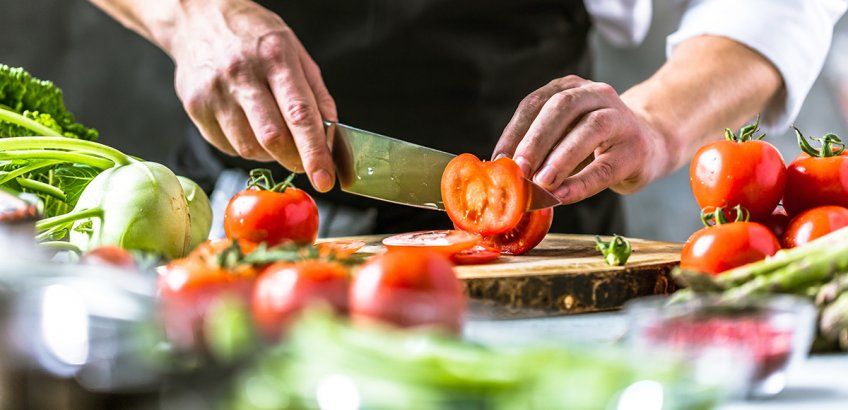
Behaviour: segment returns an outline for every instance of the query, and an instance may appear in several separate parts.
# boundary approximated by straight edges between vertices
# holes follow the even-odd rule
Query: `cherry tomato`
[[[778,206],[773,212],[763,223],[765,225],[774,233],[776,237],[781,238],[784,234],[790,221],[790,218],[782,206]]]
[[[366,242],[359,240],[336,240],[332,241],[319,243],[315,246],[319,249],[319,254],[327,256],[332,256],[338,258],[343,258],[353,254],[366,245]]]
[[[317,237],[319,224],[318,208],[312,198],[305,192],[290,185],[289,181],[281,184],[274,185],[270,175],[254,170],[249,188],[238,193],[229,202],[225,212],[224,226],[227,237],[234,240],[239,240],[250,248],[264,242],[270,247],[289,241],[302,244],[312,244]]]
[[[253,294],[252,309],[254,320],[266,338],[270,340],[278,339],[302,310],[311,304],[323,302],[334,308],[338,312],[345,312],[347,308],[349,277],[348,270],[339,263],[317,260],[309,260],[295,263],[278,262],[268,267],[260,276],[256,282]]]
[[[820,150],[813,149],[797,128],[796,135],[804,152],[794,159],[788,167],[786,186],[783,202],[786,209],[790,215],[795,216],[808,209],[826,205],[834,205],[848,208],[848,155],[841,146],[834,149],[833,144],[841,144],[841,140],[834,135],[830,134],[818,139],[824,145]]]
[[[783,195],[786,176],[786,169],[782,156],[774,146],[764,141],[759,140],[753,135],[757,130],[757,124],[743,128],[738,137],[727,129],[726,140],[710,143],[699,149],[693,158],[690,169],[690,184],[699,207],[704,208],[724,207],[726,210],[739,204],[747,209],[753,221],[763,221],[771,214]]]
[[[824,206],[806,210],[792,219],[783,237],[783,245],[787,248],[803,245],[811,241],[848,225],[848,208],[836,206]]]
[[[80,260],[80,264],[91,265],[106,266],[126,269],[129,270],[137,270],[138,267],[134,258],[128,251],[120,247],[112,245],[104,245],[93,249],[84,254]]]
[[[551,227],[553,219],[553,208],[547,208],[540,210],[525,213],[519,222],[518,225],[508,232],[502,234],[485,237],[483,243],[488,246],[498,249],[504,254],[515,255],[521,255],[531,250],[543,240]]]
[[[486,264],[497,260],[501,255],[499,249],[489,247],[480,245],[477,245],[469,249],[463,250],[451,255],[451,259],[455,264],[462,265],[469,265]]]
[[[754,222],[733,222],[704,228],[694,233],[685,243],[681,255],[680,268],[715,275],[736,267],[761,260],[776,253],[780,249],[780,245],[774,234],[762,224]]]
[[[421,249],[425,248],[428,250],[438,252],[446,256],[449,256],[461,251],[471,248],[481,241],[481,236],[474,233],[458,230],[435,230],[431,231],[423,231],[413,232],[395,235],[385,238],[382,242],[385,247],[389,249]]]
[[[350,311],[352,319],[360,322],[374,320],[386,322],[405,327],[416,326],[434,326],[458,333],[461,328],[465,306],[462,284],[456,277],[450,262],[445,256],[437,252],[423,250],[393,249],[375,257],[361,267],[355,276],[350,291]]]
[[[449,217],[458,228],[466,231],[489,235],[507,232],[517,224],[528,207],[529,193],[522,172],[512,159],[501,158],[491,162],[482,162],[473,154],[462,154],[450,161],[444,171],[441,182],[441,192],[444,205]]]
[[[180,349],[203,348],[203,323],[208,310],[215,301],[224,296],[231,296],[245,300],[249,300],[254,279],[257,274],[257,270],[248,264],[230,268],[219,266],[219,254],[231,248],[231,242],[218,240],[202,244],[186,258],[172,261],[159,271],[160,275],[158,280],[161,314],[167,336]]]

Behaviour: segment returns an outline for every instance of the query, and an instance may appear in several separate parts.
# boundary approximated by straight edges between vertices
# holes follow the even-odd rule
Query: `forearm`
[[[735,128],[761,111],[783,88],[782,78],[776,68],[762,55],[739,43],[723,37],[709,36],[698,36],[678,45],[672,57],[653,76],[622,94],[622,100],[635,112],[656,128],[664,140],[668,154],[663,175],[670,173],[687,163],[696,150],[707,141],[721,137],[723,128]]]

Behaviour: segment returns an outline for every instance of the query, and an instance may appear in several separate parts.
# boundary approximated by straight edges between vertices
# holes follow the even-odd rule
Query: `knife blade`
[[[324,122],[341,189],[345,192],[385,201],[422,208],[437,210],[444,210],[440,189],[442,173],[445,167],[456,155],[333,122]],[[532,189],[529,210],[537,210],[558,205],[559,201],[554,195],[527,179],[528,186]]]

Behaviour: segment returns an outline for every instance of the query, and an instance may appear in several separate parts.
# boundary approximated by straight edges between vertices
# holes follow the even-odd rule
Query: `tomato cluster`
[[[718,226],[705,228],[693,234],[685,244],[681,258],[681,268],[714,274],[773,255],[781,246],[788,247],[798,246],[848,225],[848,158],[841,139],[832,133],[816,139],[822,147],[815,149],[798,129],[794,128],[802,153],[786,167],[780,154],[774,146],[762,140],[763,135],[757,135],[758,122],[742,128],[738,135],[729,130],[725,131],[725,140],[707,144],[696,153],[690,168],[690,180],[695,199],[705,212],[712,215]],[[724,217],[737,217],[737,222],[724,223]]]

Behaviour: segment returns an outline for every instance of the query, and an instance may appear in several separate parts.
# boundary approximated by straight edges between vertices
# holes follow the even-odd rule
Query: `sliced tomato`
[[[462,154],[451,160],[444,170],[441,182],[441,194],[448,216],[459,229],[484,235],[503,234],[517,225],[527,208],[529,199],[529,191],[521,170],[513,160],[505,157],[491,162],[483,162],[471,154]]]
[[[487,246],[499,249],[501,253],[512,255],[521,255],[531,250],[543,240],[551,227],[553,219],[553,208],[546,208],[541,210],[533,211],[525,213],[517,225],[510,231],[502,234],[489,236],[485,237],[482,243]]]
[[[475,245],[474,247],[461,251],[451,255],[451,259],[455,264],[462,265],[471,265],[486,264],[497,260],[501,255],[499,249],[494,248],[481,245]]]
[[[458,230],[434,230],[432,231],[420,231],[401,234],[396,235],[385,238],[382,242],[384,246],[391,250],[398,249],[425,249],[438,252],[445,256],[449,256],[461,251],[471,248],[480,242],[482,238],[479,234]]]
[[[366,245],[366,242],[359,240],[333,240],[335,241],[317,243],[316,247],[321,255],[330,255],[342,258],[349,256],[353,254]]]

